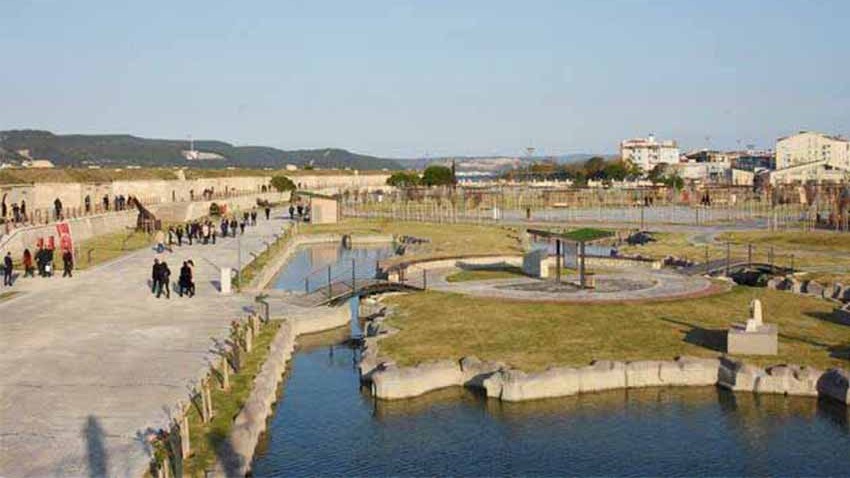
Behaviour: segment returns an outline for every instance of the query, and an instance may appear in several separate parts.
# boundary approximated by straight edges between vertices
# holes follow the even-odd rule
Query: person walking
[[[160,265],[159,289],[158,289],[156,297],[159,298],[163,291],[164,290],[166,294],[166,299],[170,299],[170,276],[171,272],[166,262],[162,261]]]
[[[237,233],[238,224],[236,219],[235,216],[231,219],[230,224],[230,229],[232,237],[235,238]]]
[[[72,277],[73,263],[73,256],[70,250],[65,250],[62,257],[63,263],[63,277]]]
[[[256,226],[257,222],[257,212],[256,210],[252,210],[250,214],[251,221],[251,225],[254,226]]]
[[[24,268],[24,277],[34,277],[33,256],[28,248],[23,251],[22,264]]]
[[[294,220],[294,216],[295,208],[293,204],[290,204],[288,209],[290,218],[290,220]]]
[[[56,219],[57,221],[61,219],[62,217],[62,212],[63,206],[61,200],[57,197],[54,202],[54,206]]]
[[[183,229],[182,225],[178,225],[175,232],[177,239],[177,241],[178,247],[182,247],[183,233]]]
[[[155,257],[152,268],[151,279],[151,289],[153,294],[155,294],[159,291],[160,275],[160,264],[159,260]]]
[[[7,253],[4,259],[4,286],[12,286],[13,284],[12,278],[13,268],[13,262],[11,252],[7,252]]]
[[[185,293],[189,297],[191,282],[191,269],[189,266],[187,261],[184,261],[180,270],[178,284],[178,292],[180,297],[183,297]]]
[[[240,235],[244,235],[246,224],[245,220],[243,218],[243,220],[239,225],[240,231]]]
[[[194,270],[194,264],[191,259],[186,262],[189,268],[188,278],[189,290],[189,298],[194,297],[195,293]]]
[[[265,214],[265,217],[267,221],[270,219],[270,215],[271,209],[269,206],[266,206],[264,210]]]

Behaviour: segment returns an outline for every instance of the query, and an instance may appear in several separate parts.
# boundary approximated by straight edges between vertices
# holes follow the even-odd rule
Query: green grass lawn
[[[411,258],[432,258],[479,254],[522,254],[518,232],[509,228],[463,224],[435,224],[386,220],[372,220],[350,219],[337,224],[321,225],[308,225],[300,230],[305,234],[335,233],[340,234],[388,234],[413,236],[430,240],[429,242],[415,248],[410,253],[395,260],[407,260]]]
[[[520,267],[502,267],[504,268],[462,270],[451,274],[446,277],[446,281],[451,283],[458,282],[477,281],[495,279],[501,279],[523,277],[525,276]]]
[[[252,352],[245,357],[240,373],[230,375],[230,391],[221,390],[217,383],[211,384],[211,394],[214,416],[208,424],[202,423],[198,409],[194,407],[190,408],[189,417],[190,439],[193,454],[184,462],[184,476],[204,477],[204,471],[213,469],[216,459],[216,452],[229,436],[233,422],[250,394],[254,378],[258,373],[268,354],[268,349],[280,325],[279,321],[273,321],[263,326],[259,335],[255,340]]]
[[[122,231],[93,237],[79,242],[76,246],[78,253],[75,266],[78,269],[85,269],[110,260],[115,259],[130,252],[152,245],[154,237],[143,232],[133,230],[131,231]],[[57,257],[57,267],[61,267],[61,257]]]
[[[725,349],[725,333],[730,323],[746,321],[750,299],[762,298],[766,322],[778,324],[780,335],[779,355],[774,357],[745,357],[748,362],[759,364],[795,363],[823,368],[850,365],[850,327],[833,323],[829,319],[834,306],[826,301],[771,290],[735,287],[732,291],[714,296],[687,300],[634,304],[591,304],[581,305],[504,301],[431,291],[392,297],[386,300],[398,309],[389,322],[402,331],[382,341],[380,351],[405,366],[437,359],[457,359],[473,354],[482,359],[503,361],[514,367],[529,371],[540,370],[552,365],[584,365],[595,359],[635,360],[640,359],[670,359],[683,354],[708,357],[719,356]]]

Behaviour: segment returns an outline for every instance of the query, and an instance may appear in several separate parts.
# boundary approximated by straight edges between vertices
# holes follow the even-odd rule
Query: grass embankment
[[[81,241],[77,245],[77,254],[75,267],[79,269],[86,269],[107,261],[112,260],[136,250],[144,248],[153,244],[153,236],[141,231],[121,231],[97,236]],[[55,259],[61,261],[61,257]]]
[[[291,228],[281,232],[279,237],[265,250],[261,253],[253,258],[247,265],[243,267],[240,274],[233,282],[234,287],[239,288],[249,285],[266,266],[279,254],[285,250],[290,239],[294,233]]]
[[[429,242],[411,247],[409,254],[395,259],[399,261],[415,258],[433,258],[480,254],[521,254],[521,248],[518,234],[514,229],[492,226],[485,226],[462,224],[433,224],[387,220],[349,219],[337,224],[319,225],[308,225],[301,230],[306,234],[320,234],[324,233],[366,235],[373,234],[390,234],[400,236],[404,235],[427,239]]]
[[[179,167],[147,168],[126,168],[104,167],[95,169],[85,168],[49,168],[41,169],[11,168],[0,171],[0,184],[17,184],[54,182],[59,183],[90,182],[106,182],[124,180],[177,180]],[[322,170],[299,170],[295,171],[237,168],[231,169],[183,168],[186,179],[282,175],[294,177],[301,176],[319,176],[362,175],[389,174],[382,171]]]
[[[780,334],[779,355],[774,357],[745,357],[748,362],[764,365],[783,363],[793,363],[823,368],[850,365],[850,327],[829,322],[834,305],[825,301],[773,290],[736,287],[730,292],[714,296],[690,300],[634,304],[563,304],[504,301],[437,292],[427,292],[387,298],[387,302],[398,307],[398,312],[389,322],[402,332],[381,341],[381,351],[404,366],[437,359],[458,359],[472,354],[482,359],[503,361],[514,367],[529,371],[540,370],[552,365],[585,365],[594,359],[634,360],[643,359],[671,359],[677,355],[717,356],[725,350],[725,334],[730,323],[747,319],[749,301],[757,296],[763,303],[766,322],[778,325]]]
[[[269,347],[280,325],[279,321],[272,321],[262,327],[260,334],[254,341],[252,352],[244,355],[241,370],[229,377],[230,391],[221,390],[219,383],[211,384],[211,399],[213,407],[213,418],[207,425],[202,422],[199,411],[195,406],[191,406],[188,415],[190,433],[191,455],[184,463],[184,476],[205,476],[205,470],[213,470],[218,452],[229,435],[234,421],[251,392],[253,379],[258,373],[268,354]]]

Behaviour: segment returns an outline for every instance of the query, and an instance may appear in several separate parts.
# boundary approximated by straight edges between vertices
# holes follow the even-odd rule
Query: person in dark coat
[[[12,257],[10,252],[7,253],[4,259],[4,286],[13,286],[12,282],[13,262]]]
[[[269,220],[270,218],[270,214],[271,210],[270,207],[266,206],[264,210],[265,212],[265,216],[266,220]]]
[[[155,258],[152,268],[151,277],[152,281],[151,284],[152,293],[156,294],[159,290],[160,272],[160,265],[159,260]]]
[[[159,273],[159,288],[156,297],[159,298],[164,290],[167,297],[165,298],[170,299],[170,276],[171,272],[166,262],[162,261],[160,264]]]
[[[231,219],[229,229],[230,227],[231,234],[234,239],[236,236],[238,225],[237,221],[236,221],[235,217]]]
[[[73,263],[73,256],[70,250],[65,250],[62,256],[63,264],[63,277],[72,277]]]
[[[57,197],[54,202],[54,206],[56,219],[57,220],[61,219],[62,215],[62,210],[63,208],[61,200]]]
[[[294,220],[294,216],[295,208],[292,204],[290,204],[288,209],[289,211],[289,215],[291,220]]]
[[[180,270],[179,278],[178,283],[178,292],[181,298],[185,294],[190,297],[191,287],[191,283],[192,279],[191,274],[192,272],[189,266],[187,261],[184,261]]]

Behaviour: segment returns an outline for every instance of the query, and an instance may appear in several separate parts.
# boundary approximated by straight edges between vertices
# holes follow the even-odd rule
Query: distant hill
[[[449,166],[454,160],[458,171],[497,172],[523,167],[530,163],[553,160],[560,164],[565,164],[585,161],[595,156],[600,156],[606,159],[610,159],[617,156],[609,154],[570,154],[558,156],[517,156],[513,157],[507,156],[475,156],[441,157],[408,159],[398,160],[404,167],[412,169],[423,169],[429,165],[440,165]]]
[[[0,131],[0,159],[17,163],[27,158],[17,152],[28,150],[29,157],[36,159],[48,159],[58,166],[110,165],[167,166],[189,166],[205,168],[235,167],[252,168],[281,168],[287,164],[303,165],[312,164],[317,168],[388,169],[402,169],[401,165],[395,160],[359,154],[335,148],[287,151],[265,146],[235,146],[222,141],[198,140],[194,142],[195,158],[187,152],[189,148],[186,140],[147,139],[128,135],[57,135],[47,131],[31,130]]]

